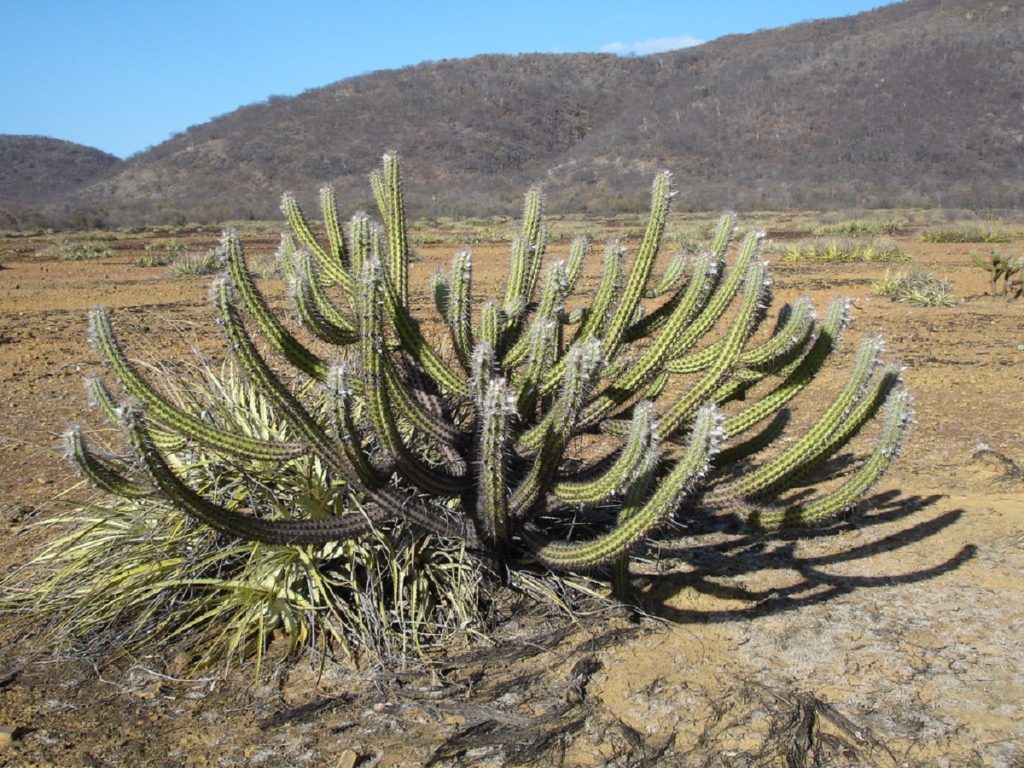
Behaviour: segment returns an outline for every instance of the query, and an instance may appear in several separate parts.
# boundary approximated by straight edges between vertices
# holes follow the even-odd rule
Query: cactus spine
[[[353,536],[400,518],[445,535],[466,536],[507,566],[523,556],[558,570],[613,569],[618,590],[628,575],[628,553],[673,515],[724,510],[741,513],[751,524],[767,528],[816,522],[848,510],[878,479],[898,453],[912,415],[897,366],[880,364],[881,342],[871,339],[862,346],[847,382],[809,428],[775,452],[770,450],[787,426],[787,407],[826,364],[848,320],[847,301],[833,302],[820,322],[807,298],[782,310],[769,337],[750,342],[766,315],[771,286],[756,233],[743,239],[726,267],[735,221],[723,216],[706,251],[692,261],[677,257],[657,268],[672,194],[670,173],[656,175],[647,225],[629,269],[620,242],[605,249],[598,287],[581,310],[565,312],[591,250],[586,239],[573,240],[565,261],[546,262],[542,195],[535,188],[525,195],[522,226],[512,244],[504,296],[474,305],[470,251],[456,252],[449,275],[435,278],[431,292],[452,351],[448,356],[412,314],[408,241],[398,156],[389,153],[371,183],[383,229],[358,213],[343,227],[331,188],[321,190],[323,243],[291,194],[281,204],[295,239],[282,240],[300,324],[318,341],[311,346],[277,319],[249,272],[237,234],[224,236],[228,278],[214,284],[214,301],[232,353],[253,386],[268,400],[287,426],[288,441],[257,440],[198,417],[170,403],[138,373],[121,349],[105,311],[92,313],[94,341],[112,376],[140,405],[124,413],[99,381],[90,385],[100,409],[125,429],[145,475],[134,478],[128,464],[92,453],[77,429],[67,435],[68,456],[105,491],[131,497],[158,493],[210,526],[233,536],[275,543],[312,543]],[[163,454],[192,441],[241,461],[283,461],[305,452],[318,458],[359,515],[273,521],[216,504],[179,477]],[[785,492],[798,482],[807,483],[883,409],[886,413],[875,450],[833,490],[788,504]],[[282,378],[258,351],[253,334],[261,335],[302,386]]]

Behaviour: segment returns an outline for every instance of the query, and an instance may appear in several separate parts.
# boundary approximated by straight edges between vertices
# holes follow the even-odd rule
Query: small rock
[[[14,726],[0,725],[0,747],[5,747],[13,743],[16,729]]]
[[[341,754],[335,768],[354,768],[359,759],[359,755],[355,752],[351,750],[344,750]]]

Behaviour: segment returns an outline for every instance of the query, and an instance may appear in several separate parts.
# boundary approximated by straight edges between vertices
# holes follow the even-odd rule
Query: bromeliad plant
[[[789,404],[825,367],[848,320],[847,300],[836,300],[819,320],[806,297],[782,308],[771,333],[757,333],[768,312],[770,282],[757,234],[746,236],[727,261],[735,221],[723,217],[708,248],[691,261],[672,260],[658,276],[655,269],[672,194],[667,171],[655,177],[647,228],[630,266],[619,242],[605,249],[595,291],[577,292],[591,248],[585,238],[574,241],[566,259],[545,263],[546,237],[540,192],[527,193],[520,232],[513,242],[503,297],[477,301],[470,251],[456,253],[449,275],[436,277],[432,292],[443,330],[431,336],[412,310],[407,231],[398,157],[387,154],[372,183],[383,226],[358,213],[343,230],[331,188],[321,190],[323,240],[317,236],[292,195],[282,205],[294,237],[283,246],[302,338],[275,316],[250,274],[238,235],[225,234],[226,275],[213,284],[213,301],[236,363],[282,424],[278,434],[254,434],[176,405],[143,377],[122,348],[107,310],[90,315],[96,349],[133,404],[121,409],[103,397],[105,411],[127,434],[143,477],[89,451],[79,436],[70,451],[83,472],[104,490],[130,498],[156,496],[226,536],[273,545],[302,546],[350,540],[399,525],[465,541],[500,568],[537,561],[554,570],[610,572],[621,591],[626,582],[630,553],[665,522],[733,511],[760,528],[810,524],[840,514],[857,503],[896,457],[912,414],[897,365],[880,363],[881,340],[865,340],[838,395],[804,431],[779,447]],[[337,502],[318,516],[270,514],[267,507],[195,482],[175,469],[168,453],[192,444],[240,465],[256,467],[272,491],[274,467],[305,455],[316,459]],[[836,477],[817,495],[788,492],[830,473],[829,461],[884,407],[877,445],[857,467]]]

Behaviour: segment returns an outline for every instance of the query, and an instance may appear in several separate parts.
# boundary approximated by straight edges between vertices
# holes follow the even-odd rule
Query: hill
[[[908,0],[858,15],[722,38],[694,48],[632,59],[598,54],[495,56],[433,62],[351,78],[295,96],[248,106],[189,130],[125,162],[116,173],[73,194],[78,203],[102,206],[117,220],[207,220],[275,216],[280,192],[290,190],[311,201],[322,182],[333,183],[346,210],[371,206],[366,176],[384,150],[399,150],[405,159],[410,207],[418,215],[512,212],[527,184],[542,182],[553,208],[600,211],[640,208],[654,168],[667,167],[676,172],[682,208],[826,208],[898,205],[1019,207],[1024,199],[1024,126],[1020,120],[1024,85],[1024,0]]]
[[[38,136],[0,135],[0,220],[14,216],[16,211],[27,209],[59,196],[65,195],[111,173],[122,162],[119,158],[94,148],[66,141]]]

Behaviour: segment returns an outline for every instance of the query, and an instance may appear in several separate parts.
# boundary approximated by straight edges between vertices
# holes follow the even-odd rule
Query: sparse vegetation
[[[93,242],[82,239],[61,239],[37,252],[38,257],[48,259],[55,259],[61,261],[82,261],[109,258],[113,256],[113,251],[104,243]]]
[[[819,225],[814,229],[813,234],[817,236],[841,236],[852,237],[885,235],[890,236],[898,235],[904,224],[896,221],[885,221],[865,219],[859,219]]]
[[[223,255],[217,248],[204,252],[187,252],[180,253],[169,262],[168,267],[172,274],[179,277],[189,277],[215,274],[223,268]]]
[[[1024,272],[1024,256],[1012,256],[993,250],[988,254],[984,256],[973,250],[970,255],[974,264],[988,272],[990,276],[990,295],[995,298],[998,294],[998,280],[1003,279],[1003,287],[1001,293],[1008,296],[1021,296],[1024,292],[1024,280],[1018,279],[1015,287],[1014,282],[1014,277]]]
[[[813,239],[799,241],[784,247],[783,258],[793,261],[808,260],[836,262],[896,262],[909,260],[906,252],[893,241],[889,239],[876,239],[866,242],[861,240],[839,239]]]
[[[926,230],[919,235],[919,241],[930,243],[977,243],[994,244],[1010,242],[1013,238],[1013,232],[1002,228],[973,226],[967,227],[932,229]]]
[[[895,302],[921,306],[952,306],[956,304],[949,281],[934,276],[926,272],[917,271],[913,272],[902,272],[892,276],[888,275],[872,284],[873,294],[888,298]]]

